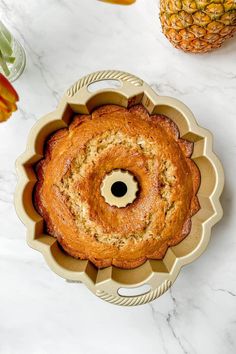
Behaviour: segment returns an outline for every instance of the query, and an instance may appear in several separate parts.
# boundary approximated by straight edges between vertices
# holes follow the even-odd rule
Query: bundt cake
[[[148,259],[163,259],[168,247],[177,244],[189,234],[191,227],[191,218],[199,209],[197,194],[200,182],[199,170],[191,158],[193,143],[180,138],[177,126],[170,118],[160,114],[150,115],[142,105],[136,105],[128,109],[115,105],[105,105],[96,109],[89,115],[76,115],[68,128],[59,130],[50,137],[46,143],[44,157],[36,166],[37,183],[34,194],[34,205],[44,220],[47,231],[50,235],[55,236],[65,252],[74,257],[90,261],[99,268],[107,267],[112,265],[126,269],[132,269],[142,264]],[[110,188],[117,200],[129,191],[129,180],[136,185],[132,200],[121,206],[109,203],[104,186],[109,176],[116,172],[123,173],[128,179],[127,185],[118,178]]]

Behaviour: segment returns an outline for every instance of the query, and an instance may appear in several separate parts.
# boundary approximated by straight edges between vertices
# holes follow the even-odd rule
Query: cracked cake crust
[[[149,115],[143,106],[137,105],[128,109],[114,105],[107,105],[98,108],[90,115],[77,115],[67,129],[61,129],[52,135],[46,145],[44,158],[36,165],[37,182],[34,194],[34,204],[44,220],[48,233],[56,238],[67,253],[76,258],[88,259],[100,268],[112,265],[127,269],[135,268],[149,259],[162,259],[168,247],[177,244],[189,234],[191,227],[191,217],[200,209],[196,194],[200,183],[200,174],[196,165],[191,159],[193,143],[180,138],[178,128],[172,120],[162,115]],[[139,185],[139,192],[134,202],[123,208],[118,208],[107,204],[101,195],[100,187],[105,175],[114,169],[128,170],[134,175]]]

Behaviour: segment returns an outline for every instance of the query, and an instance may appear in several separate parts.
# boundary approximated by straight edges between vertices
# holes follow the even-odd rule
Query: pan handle
[[[133,91],[134,87],[142,87],[144,83],[141,79],[133,75],[126,72],[111,70],[107,70],[103,71],[100,71],[92,73],[82,78],[76,82],[68,89],[67,94],[68,97],[73,98],[79,93],[81,96],[81,91],[84,91],[84,93],[89,93],[88,88],[88,86],[92,84],[100,81],[109,80],[115,80],[120,82],[122,87],[122,90],[131,88]],[[116,88],[115,88],[111,90],[116,90]]]
[[[112,288],[110,292],[107,288],[106,291],[101,289],[96,291],[96,295],[102,299],[110,303],[118,305],[127,306],[135,306],[140,305],[151,302],[159,297],[167,291],[173,283],[169,279],[165,279],[159,286],[152,291],[150,285],[145,292],[144,287],[129,288],[122,288],[117,284],[116,289]],[[129,295],[130,292],[133,291],[135,292],[140,289],[143,288],[143,291],[138,295]],[[124,291],[127,289],[127,293],[125,296]],[[121,293],[121,289],[123,290]]]

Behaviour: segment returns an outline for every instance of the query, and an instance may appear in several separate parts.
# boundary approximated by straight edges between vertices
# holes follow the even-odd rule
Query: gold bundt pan
[[[209,242],[212,226],[222,218],[222,210],[219,200],[224,185],[224,176],[221,164],[212,150],[212,136],[210,132],[198,126],[192,113],[184,104],[173,98],[159,96],[142,80],[128,73],[117,71],[102,71],[93,73],[76,82],[67,92],[61,100],[56,110],[40,119],[32,129],[29,135],[26,151],[19,157],[16,164],[18,179],[18,183],[15,195],[15,204],[17,212],[27,229],[27,240],[29,245],[43,254],[47,263],[52,270],[63,278],[84,283],[94,294],[107,301],[115,304],[132,306],[147,303],[162,295],[174,282],[182,266],[190,263],[201,255]],[[192,157],[201,172],[201,184],[198,193],[201,209],[192,219],[192,228],[190,233],[179,245],[169,248],[163,260],[148,260],[138,268],[130,270],[119,269],[113,266],[103,269],[98,269],[88,261],[76,259],[67,254],[60,248],[56,239],[45,233],[43,218],[35,211],[32,199],[32,192],[37,181],[34,169],[35,164],[43,157],[43,147],[48,136],[59,129],[67,127],[74,113],[90,114],[95,108],[105,104],[114,104],[126,107],[141,103],[151,114],[165,114],[173,120],[179,128],[181,137],[194,142],[194,151]],[[91,84],[105,80],[109,87],[92,92],[88,88]],[[120,87],[110,88],[110,83],[117,80]],[[138,287],[146,285],[145,290]]]

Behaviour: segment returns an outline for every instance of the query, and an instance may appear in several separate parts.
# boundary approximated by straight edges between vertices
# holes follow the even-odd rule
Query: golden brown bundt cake
[[[34,194],[35,206],[44,219],[49,234],[55,236],[65,251],[73,257],[90,260],[98,267],[106,267],[112,265],[122,268],[130,269],[139,266],[148,259],[162,259],[168,247],[177,244],[187,236],[191,228],[191,216],[200,209],[196,194],[199,188],[200,176],[198,168],[190,158],[194,144],[180,138],[178,128],[172,120],[162,115],[150,115],[141,104],[128,109],[114,105],[107,105],[98,108],[90,115],[77,115],[67,129],[62,129],[53,134],[47,142],[44,158],[36,166],[38,181]],[[108,204],[101,193],[101,186],[106,176],[116,169],[127,171],[133,175],[138,185],[138,192],[134,201],[126,206],[120,208]]]

